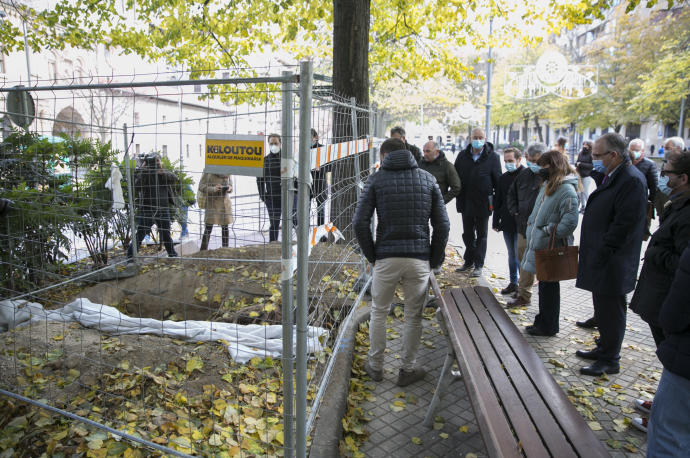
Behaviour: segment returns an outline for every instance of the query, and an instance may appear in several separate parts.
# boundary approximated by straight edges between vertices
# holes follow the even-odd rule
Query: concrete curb
[[[315,458],[339,458],[339,442],[342,437],[342,419],[346,413],[352,364],[355,336],[360,324],[369,319],[370,311],[370,305],[357,310],[349,326],[346,330],[340,347],[336,349],[334,366],[319,409],[322,413],[317,416],[312,437],[312,444],[310,449],[309,456]]]

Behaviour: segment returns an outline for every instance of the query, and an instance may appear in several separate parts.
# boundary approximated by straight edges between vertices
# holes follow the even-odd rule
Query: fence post
[[[298,230],[297,275],[297,352],[296,395],[296,457],[301,458],[306,458],[306,426],[307,414],[306,410],[307,380],[307,344],[308,280],[309,204],[310,164],[312,89],[312,61],[302,61],[300,65],[300,111],[299,134],[298,216],[299,226]]]
[[[283,84],[282,97],[282,110],[281,185],[282,201],[281,205],[282,217],[282,266],[281,285],[283,340],[283,354],[282,358],[283,376],[284,454],[285,458],[292,458],[294,454],[294,413],[293,400],[294,396],[293,381],[294,359],[293,336],[294,332],[293,311],[292,230],[292,192],[294,171],[292,146],[293,124],[292,99],[293,84],[287,82]],[[291,72],[283,72],[283,76],[290,76]]]
[[[129,148],[127,128],[126,122],[123,126],[125,152],[124,156],[125,168],[125,172],[128,188],[128,200],[129,210],[130,230],[131,234],[130,239],[130,244],[132,247],[133,259],[136,259],[138,255],[138,246],[136,234],[136,228],[134,212],[134,189],[130,164]]]

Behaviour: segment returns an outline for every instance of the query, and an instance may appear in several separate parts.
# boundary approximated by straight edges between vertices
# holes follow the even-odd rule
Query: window
[[[162,115],[162,122],[166,122],[166,115]]]
[[[203,156],[202,155],[202,146],[203,145],[199,144],[199,157]]]
[[[189,145],[188,143],[186,146],[186,157],[189,158],[190,154],[190,150]]]
[[[167,145],[162,145],[162,152],[163,156],[167,157],[168,151]]]
[[[136,144],[135,147],[135,151],[136,155],[139,155],[141,151],[140,150],[140,144]]]
[[[223,72],[222,77],[224,79],[229,79],[230,75],[230,73],[228,72]]]
[[[140,123],[140,114],[137,112],[135,112],[134,115],[134,124],[137,125]]]
[[[1,54],[0,52],[0,73],[6,73],[6,67],[5,58],[4,54]]]
[[[201,85],[194,85],[194,92],[196,93],[200,93],[201,91]]]

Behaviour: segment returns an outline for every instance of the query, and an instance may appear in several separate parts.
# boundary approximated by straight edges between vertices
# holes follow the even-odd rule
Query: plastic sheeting
[[[244,363],[257,356],[262,357],[270,356],[276,358],[282,356],[282,325],[240,325],[231,323],[200,321],[164,321],[148,318],[135,318],[123,314],[113,307],[94,303],[84,298],[79,298],[59,309],[53,310],[46,310],[38,303],[21,300],[16,301],[8,300],[0,301],[0,330],[6,330],[25,325],[31,321],[78,322],[84,326],[114,335],[133,334],[150,334],[175,338],[183,340],[213,342],[221,339],[227,342],[228,353],[237,362]],[[307,334],[307,350],[310,354],[324,350],[319,337],[328,335],[327,329],[309,326]]]

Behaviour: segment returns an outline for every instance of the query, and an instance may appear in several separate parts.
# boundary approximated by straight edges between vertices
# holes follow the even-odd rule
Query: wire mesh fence
[[[370,111],[323,89],[312,97],[310,65],[302,65],[299,85],[293,68],[280,75],[234,80],[229,72],[213,80],[189,80],[182,74],[146,80],[133,76],[38,82],[31,90],[36,116],[28,130],[5,131],[0,150],[0,197],[12,201],[0,221],[0,324],[0,405],[0,451],[28,450],[33,454],[113,453],[254,456],[303,456],[331,365],[331,357],[343,322],[361,300],[367,278],[350,229],[357,196],[373,162],[368,130]],[[208,167],[215,153],[247,157],[256,167],[228,169]],[[241,151],[236,135],[261,139]],[[3,114],[21,124],[23,114],[9,109]],[[16,91],[9,82],[0,91],[5,97]],[[214,139],[228,140],[219,151]]]

